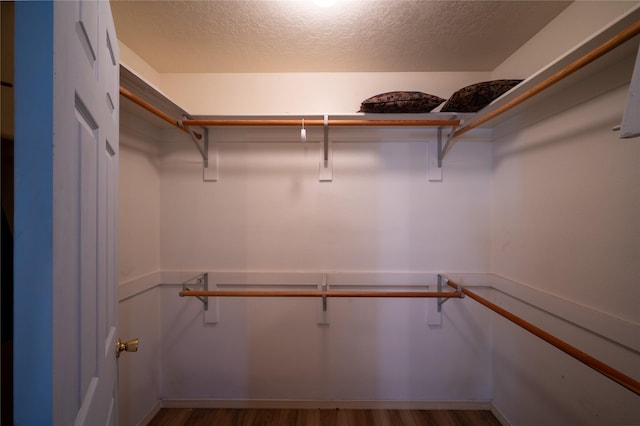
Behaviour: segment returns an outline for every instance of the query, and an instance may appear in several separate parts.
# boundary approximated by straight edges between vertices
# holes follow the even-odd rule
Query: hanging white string
[[[302,142],[306,142],[307,139],[306,134],[306,130],[304,126],[304,117],[302,120],[302,125],[300,137]]]

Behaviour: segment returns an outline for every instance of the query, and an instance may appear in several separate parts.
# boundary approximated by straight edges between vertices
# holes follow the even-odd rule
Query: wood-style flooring
[[[361,410],[339,409],[202,409],[164,408],[150,421],[149,426],[177,426],[181,425],[208,426],[366,426],[473,426],[500,426],[499,422],[490,411],[472,410]]]

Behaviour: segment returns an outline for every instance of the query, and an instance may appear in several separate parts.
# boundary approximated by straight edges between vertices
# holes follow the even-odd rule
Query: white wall
[[[640,323],[640,314],[633,294],[612,289],[640,290],[628,285],[640,276],[640,268],[635,254],[640,252],[640,228],[634,225],[640,211],[640,175],[637,164],[640,153],[640,144],[634,139],[618,139],[618,134],[610,130],[619,122],[626,101],[627,87],[622,87],[599,98],[506,137],[496,142],[494,156],[494,231],[492,261],[494,271],[521,282],[534,283],[548,291],[635,323]]]
[[[640,296],[639,278],[640,228],[636,225],[640,212],[640,142],[636,139],[623,141],[611,129],[621,121],[629,86],[615,84],[622,74],[629,76],[633,61],[619,61],[617,67],[626,67],[626,75],[614,69],[602,73],[598,84],[589,79],[547,100],[545,104],[521,114],[517,123],[528,123],[523,127],[509,121],[493,132],[501,136],[494,142],[493,165],[493,216],[491,254],[492,272],[548,294],[570,301],[574,305],[551,313],[534,315],[535,323],[634,378],[640,377],[639,339],[640,335],[640,314],[637,307]],[[492,395],[496,405],[513,424],[637,424],[640,420],[640,407],[637,396],[503,320],[494,320],[494,370]],[[576,308],[590,312],[574,325],[558,319],[570,315]],[[502,298],[502,303],[520,313],[531,315],[527,306]],[[602,317],[602,326],[592,332],[589,323]],[[610,83],[614,86],[602,93],[602,82]],[[626,335],[619,333],[621,323],[630,330]]]
[[[573,84],[565,84],[563,91],[550,96],[495,129],[491,271],[520,283],[520,300],[498,293],[492,296],[501,305],[633,378],[640,378],[640,317],[637,310],[640,290],[636,284],[640,276],[637,255],[640,251],[640,228],[634,225],[640,212],[640,182],[637,165],[640,158],[640,146],[637,140],[622,140],[610,129],[621,122],[635,53],[630,53],[595,75]],[[640,422],[640,408],[636,395],[505,320],[494,315],[492,396],[494,404],[511,423],[521,425],[556,424],[636,424]],[[638,2],[574,2],[554,21],[494,71],[494,78],[502,78],[518,72],[532,73],[625,11],[637,6]]]
[[[158,90],[159,90],[160,80],[160,73],[157,71],[149,64],[126,45],[119,40],[120,60],[120,64],[124,66],[129,70],[133,72],[146,82]]]
[[[160,268],[159,204],[160,188],[160,171],[157,158],[157,140],[150,136],[155,132],[142,120],[121,112],[119,198],[119,280],[121,284],[119,292],[119,333],[123,340],[140,338],[140,351],[134,354],[126,353],[118,360],[119,378],[119,419],[121,426],[134,425],[153,408],[161,395],[160,379],[161,375],[159,354],[160,334],[160,316],[159,291],[153,288],[147,291],[130,291],[127,283],[147,280],[157,285]],[[142,286],[143,290],[150,286]]]
[[[146,123],[124,112],[121,119],[121,142],[119,188],[119,282],[126,282],[160,270],[160,213],[158,209],[160,198],[160,172],[157,154],[157,142],[149,136],[149,131],[145,132]]]
[[[427,149],[425,142],[333,143],[334,181],[318,182],[319,144],[283,143],[237,143],[219,144],[219,183],[202,182],[202,166],[193,147],[184,145],[162,156],[160,211],[161,215],[161,261],[163,268],[171,270],[326,271],[437,271],[480,272],[488,270],[490,173],[491,145],[481,142],[461,143],[447,156],[443,182],[428,182],[426,173]]]

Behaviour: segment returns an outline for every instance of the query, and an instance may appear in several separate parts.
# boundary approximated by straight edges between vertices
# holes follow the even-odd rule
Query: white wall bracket
[[[216,324],[218,321],[218,298],[214,297],[212,301],[208,296],[194,296],[204,304],[204,320],[205,324]],[[216,290],[216,286],[214,283],[212,288],[210,288],[208,277],[208,273],[203,273],[181,284],[183,291],[187,291],[194,290],[189,286],[198,285],[202,285],[204,291]]]
[[[328,306],[327,296],[323,295],[321,298],[321,302],[319,306],[317,318],[317,324],[320,325],[325,326],[329,325]],[[322,274],[322,282],[318,286],[319,291],[327,292],[329,287],[327,283],[327,274]]]
[[[443,172],[442,170],[444,155],[451,145],[453,136],[458,126],[453,126],[447,136],[445,141],[443,141],[443,127],[438,127],[437,132],[437,140],[435,141],[428,142],[427,149],[427,170],[428,180],[434,182],[441,182],[443,179]]]
[[[427,176],[429,181],[434,182],[441,182],[443,179],[443,171],[442,167],[438,165],[440,156],[440,145],[438,141],[428,141],[427,144]]]
[[[207,306],[204,311],[204,324],[217,324],[219,321],[219,297],[214,297],[212,298],[206,297],[208,300]],[[217,287],[216,283],[208,284],[208,274],[204,274],[207,278],[206,283],[207,287],[211,290],[216,291]]]
[[[442,292],[443,282],[442,284],[443,279],[441,274],[437,274],[437,290],[438,292]],[[437,302],[438,308],[438,312],[441,312],[442,305],[447,301],[450,299],[446,298],[438,297]],[[462,285],[459,285],[457,291],[460,295],[460,299],[462,299],[466,296],[464,294]]]
[[[319,181],[332,181],[333,177],[332,147],[332,143],[329,139],[329,118],[326,113],[324,116],[324,130],[323,147],[321,151],[321,155],[319,169]]]
[[[438,127],[438,167],[441,168],[444,157],[450,146],[451,145],[453,136],[458,126],[454,126],[451,130],[447,136],[447,140],[443,144],[442,139],[442,127]]]
[[[200,153],[202,157],[205,168],[207,165],[208,160],[207,143],[208,143],[207,138],[208,128],[202,128],[204,135],[200,134],[196,134],[191,126],[184,126],[183,121],[188,119],[188,117],[184,116],[178,122],[179,127],[187,130],[191,137],[194,144]]]
[[[442,313],[439,307],[437,298],[427,298],[426,301],[426,319],[427,325],[431,327],[436,326],[442,326]],[[429,288],[429,286],[426,287]]]
[[[207,291],[209,290],[208,281],[208,273],[204,273],[189,280],[182,283],[182,287],[183,291],[189,291],[193,289],[188,286],[190,285],[203,285],[203,290]],[[204,304],[204,309],[208,311],[209,303],[208,297],[198,296],[194,296]]]
[[[203,181],[217,181],[219,176],[218,173],[218,147],[216,143],[210,139],[211,137],[211,133],[208,128],[204,127],[201,134],[195,132],[192,127],[183,125],[183,120],[188,119],[184,115],[182,119],[178,122],[179,126],[186,129],[190,135],[193,142],[201,155],[203,162]]]
[[[207,155],[207,160],[203,164],[203,181],[217,182],[219,178],[219,161],[218,146],[217,142],[213,139],[212,132],[205,128],[205,147]]]

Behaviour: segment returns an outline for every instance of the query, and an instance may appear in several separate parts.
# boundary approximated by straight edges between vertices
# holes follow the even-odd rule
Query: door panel
[[[54,142],[54,180],[60,182],[54,194],[54,238],[59,245],[58,256],[65,257],[61,268],[54,267],[55,306],[59,306],[59,315],[65,319],[54,323],[57,347],[53,349],[59,360],[54,362],[54,371],[63,371],[53,385],[75,390],[75,412],[53,413],[58,424],[96,425],[117,424],[117,372],[115,350],[117,337],[117,237],[118,105],[119,78],[117,42],[108,2],[82,1],[56,3],[56,36],[67,41],[58,52],[67,58],[57,66],[64,69],[56,73],[55,87],[58,91],[55,101],[58,129]],[[77,223],[70,223],[64,218],[68,215],[77,219]],[[66,252],[75,256],[66,260]]]
[[[105,344],[105,351],[115,347],[118,336],[116,335],[117,327],[117,308],[118,304],[117,291],[118,281],[117,270],[117,247],[118,241],[117,237],[118,233],[117,211],[118,193],[118,169],[117,152],[112,146],[109,140],[106,140],[105,146],[106,152],[106,175],[105,177],[106,187],[104,191],[105,199],[105,207],[100,211],[104,211],[107,219],[105,225],[105,235],[106,243],[104,246],[106,251],[103,256],[105,263],[105,275],[106,283],[104,287],[105,291],[103,298],[104,302],[100,305],[105,309],[104,315],[105,321],[103,325],[105,332],[106,339]]]
[[[80,157],[80,177],[79,181],[80,191],[79,198],[80,234],[79,267],[81,272],[78,283],[80,315],[80,354],[81,366],[80,370],[81,386],[80,391],[83,396],[87,393],[91,381],[96,375],[97,370],[96,349],[96,317],[97,299],[96,295],[98,278],[96,261],[97,235],[97,208],[96,204],[97,182],[97,143],[96,139],[97,129],[88,129],[86,125],[80,124],[78,133]]]
[[[98,49],[98,4],[96,0],[80,0],[77,5],[77,13],[76,32],[86,57],[92,68],[97,57],[96,53]]]

